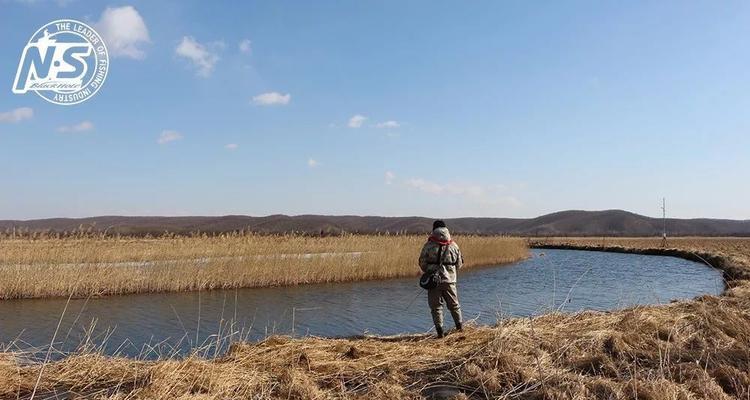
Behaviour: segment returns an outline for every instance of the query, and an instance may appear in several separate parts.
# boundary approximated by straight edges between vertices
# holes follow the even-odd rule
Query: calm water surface
[[[379,281],[201,292],[131,295],[71,301],[56,339],[56,348],[72,350],[88,336],[110,354],[153,357],[173,351],[183,354],[197,344],[212,343],[217,335],[224,337],[234,332],[234,338],[261,339],[272,333],[326,336],[346,336],[366,333],[384,335],[426,332],[432,328],[425,291],[419,288],[415,278]],[[474,319],[481,324],[494,324],[499,316],[529,316],[557,309],[567,312],[586,310],[610,310],[638,304],[656,304],[708,294],[720,294],[724,287],[721,273],[704,265],[672,257],[566,250],[532,250],[532,258],[515,264],[462,271],[459,275],[458,289],[465,319]],[[35,299],[0,302],[0,343],[24,348],[48,346],[66,303],[65,299]]]

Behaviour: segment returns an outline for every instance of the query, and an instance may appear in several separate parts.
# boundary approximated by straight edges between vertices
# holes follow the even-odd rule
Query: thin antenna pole
[[[666,237],[666,207],[665,198],[663,198],[663,203],[662,207],[663,215],[663,236]]]
[[[666,204],[664,196],[663,198],[662,204],[663,220],[663,228],[662,243],[662,247],[666,247],[667,243],[667,239],[666,220]]]

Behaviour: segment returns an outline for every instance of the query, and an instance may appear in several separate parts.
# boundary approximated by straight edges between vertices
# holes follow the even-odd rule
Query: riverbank
[[[46,238],[34,240],[0,240],[0,299],[15,299],[71,296],[81,298],[111,295],[297,285],[311,283],[345,282],[415,276],[419,274],[417,259],[426,236],[354,235],[319,237],[297,235],[271,236],[239,235],[145,238],[121,238],[102,236],[79,238]],[[528,257],[527,245],[521,238],[473,236],[456,237],[467,260],[467,268],[508,263]]]
[[[750,238],[738,238],[734,237],[720,238],[682,237],[668,238],[665,244],[661,238],[635,238],[595,237],[577,238],[559,237],[529,239],[529,246],[539,248],[569,249],[593,251],[602,251],[672,256],[703,263],[723,271],[727,283],[733,285],[743,284],[750,279]]]
[[[195,357],[151,362],[105,357],[94,352],[84,352],[45,366],[22,364],[9,353],[0,357],[0,398],[28,397],[40,376],[37,393],[82,393],[91,398],[174,398],[199,399],[282,398],[307,399],[336,398],[388,399],[415,398],[434,393],[456,394],[461,398],[583,399],[746,399],[750,394],[750,298],[750,282],[743,278],[750,269],[750,239],[689,239],[668,241],[669,248],[687,253],[698,251],[712,256],[721,269],[737,271],[728,277],[729,289],[721,296],[704,296],[694,300],[608,312],[557,314],[504,320],[494,327],[471,327],[440,340],[424,336],[337,339],[273,337],[258,343],[236,343],[226,356],[212,360]],[[621,239],[604,244],[638,252],[659,249],[660,239]],[[531,244],[597,247],[595,240],[565,238]]]

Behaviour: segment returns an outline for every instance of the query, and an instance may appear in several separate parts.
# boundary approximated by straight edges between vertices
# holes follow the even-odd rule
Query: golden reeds
[[[118,294],[239,288],[364,280],[418,275],[417,259],[425,236],[372,236],[350,235],[332,237],[243,235],[235,234],[216,236],[146,238],[119,238],[100,236],[77,238],[48,238],[33,240],[0,240],[0,299],[52,297],[82,297]],[[468,267],[513,262],[528,256],[525,241],[517,238],[464,236],[456,238],[463,250]]]

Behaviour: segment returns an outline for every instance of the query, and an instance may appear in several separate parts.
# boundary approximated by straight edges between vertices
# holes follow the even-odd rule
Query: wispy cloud
[[[350,118],[347,124],[348,128],[360,128],[367,119],[367,117],[359,114],[356,114]]]
[[[502,185],[487,185],[456,183],[439,183],[419,178],[414,178],[403,181],[405,185],[410,188],[433,195],[440,195],[460,197],[473,202],[489,205],[518,207],[522,204],[518,199],[505,193],[506,187]]]
[[[250,54],[252,50],[251,43],[252,42],[248,39],[244,39],[239,42],[238,46],[239,50],[241,53]]]
[[[94,129],[94,124],[87,120],[79,123],[67,126],[60,126],[56,131],[63,133],[78,133],[83,132],[90,131]]]
[[[319,166],[320,165],[319,161],[316,160],[312,158],[309,158],[307,162],[309,168],[315,168]]]
[[[34,113],[32,108],[26,107],[21,107],[5,112],[0,112],[0,122],[11,123],[17,123],[27,119],[31,119]]]
[[[183,135],[177,131],[169,130],[163,130],[157,141],[161,145],[162,145],[183,139]]]
[[[191,62],[196,71],[197,75],[203,77],[209,77],[219,59],[216,49],[223,47],[223,42],[215,42],[209,45],[205,45],[198,42],[191,36],[184,36],[180,44],[176,47],[175,52],[178,56],[185,58]]]
[[[432,194],[442,194],[447,191],[448,187],[443,185],[439,184],[419,178],[415,179],[410,179],[405,182],[407,186],[420,190],[420,191]]]
[[[388,121],[380,122],[375,125],[376,128],[385,129],[393,129],[401,127],[400,123],[394,120],[390,120]]]
[[[406,184],[411,187],[418,189],[421,191],[432,194],[439,194],[463,195],[480,196],[486,193],[485,187],[478,185],[455,184],[451,183],[445,184],[441,184],[419,178],[406,180]]]
[[[239,148],[239,145],[234,143],[229,144],[225,145],[225,148],[230,151],[233,151]]]
[[[291,100],[291,95],[287,93],[288,94],[282,94],[278,92],[267,92],[254,96],[252,100],[254,104],[262,106],[285,105],[289,104]]]
[[[391,171],[386,171],[385,174],[385,184],[387,185],[391,185],[394,181],[396,177],[396,175]]]
[[[105,9],[101,16],[99,21],[95,24],[95,28],[102,36],[105,41],[109,51],[114,57],[125,57],[135,59],[142,59],[146,56],[142,46],[150,42],[149,33],[144,20],[136,9],[132,6],[114,7],[109,7]]]

